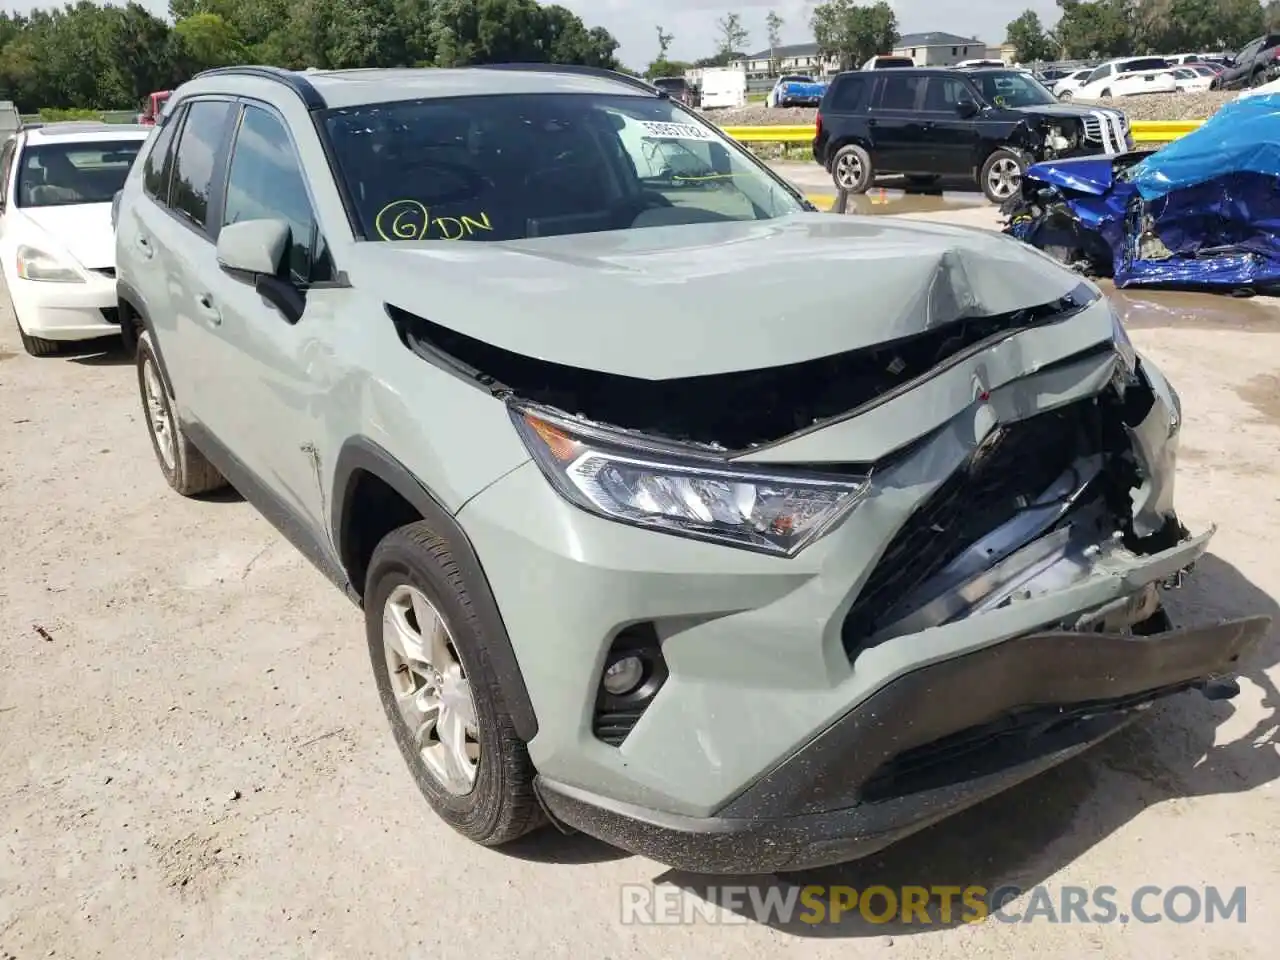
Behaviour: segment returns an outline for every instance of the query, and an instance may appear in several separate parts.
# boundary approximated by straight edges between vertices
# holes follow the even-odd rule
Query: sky
[[[625,65],[641,69],[657,56],[657,25],[675,37],[668,55],[673,59],[690,60],[714,54],[717,44],[716,22],[728,12],[738,12],[749,35],[746,53],[768,46],[764,20],[769,10],[775,10],[785,21],[782,34],[784,44],[811,41],[808,23],[815,3],[810,0],[739,0],[731,4],[722,0],[558,0],[583,18],[588,26],[604,26],[622,43],[618,54]],[[1003,43],[1006,24],[1028,8],[1035,10],[1047,27],[1057,20],[1056,0],[889,0],[897,14],[900,32],[944,31],[977,38],[989,44]],[[63,0],[0,0],[0,7],[14,12],[62,4]],[[168,0],[140,0],[145,7],[162,16],[167,14]]]

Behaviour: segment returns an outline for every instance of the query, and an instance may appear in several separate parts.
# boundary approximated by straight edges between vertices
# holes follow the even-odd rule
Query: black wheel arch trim
[[[340,560],[350,579],[353,562],[345,525],[351,509],[357,472],[365,472],[384,482],[418,511],[436,534],[448,543],[452,556],[462,572],[484,634],[488,653],[516,732],[527,743],[539,732],[536,714],[508,633],[486,574],[471,542],[456,519],[412,472],[381,446],[364,437],[352,437],[344,443],[335,462],[331,524]],[[364,584],[352,584],[362,593]]]
[[[138,291],[126,281],[117,279],[117,303],[120,308],[126,307],[137,317],[137,322],[145,332],[150,333],[150,345],[156,360],[163,383],[171,399],[175,396],[174,390],[160,342],[142,298]],[[126,347],[133,351],[136,347],[137,337],[133,329],[133,325],[126,322],[126,317],[122,308],[120,318],[122,334]]]

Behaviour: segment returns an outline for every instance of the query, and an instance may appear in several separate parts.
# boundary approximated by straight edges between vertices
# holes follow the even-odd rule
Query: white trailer
[[[702,70],[700,106],[704,109],[731,108],[745,106],[747,101],[747,84],[745,71],[735,67],[709,67]]]

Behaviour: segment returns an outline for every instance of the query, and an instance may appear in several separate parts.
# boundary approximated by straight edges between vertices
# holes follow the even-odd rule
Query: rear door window
[[[866,77],[850,76],[837,81],[831,93],[829,109],[833,111],[848,112],[855,112],[866,107],[866,92],[868,88],[868,81]]]
[[[143,175],[143,191],[161,204],[167,206],[173,161],[172,145],[177,132],[185,115],[185,110],[179,110],[158,132],[144,164]]]
[[[885,111],[914,111],[920,95],[927,78],[920,76],[907,76],[886,74],[882,77],[877,109]]]
[[[173,211],[201,229],[207,228],[209,209],[216,163],[226,135],[228,122],[233,114],[233,104],[227,101],[197,101],[189,107],[176,152],[170,194],[170,206]]]

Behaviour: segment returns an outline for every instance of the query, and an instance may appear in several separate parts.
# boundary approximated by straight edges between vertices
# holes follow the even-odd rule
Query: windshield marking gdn
[[[488,213],[483,211],[471,215],[463,214],[456,217],[433,217],[428,207],[415,200],[396,200],[388,204],[379,211],[375,219],[375,229],[378,236],[384,241],[434,239],[457,240],[474,235],[476,230],[493,230]]]
[[[737,145],[671,100],[627,94],[573,94],[474,96],[386,103],[327,111],[323,123],[356,220],[366,238],[385,241],[457,240],[496,241],[712,222],[769,220],[807,210],[804,202]]]

